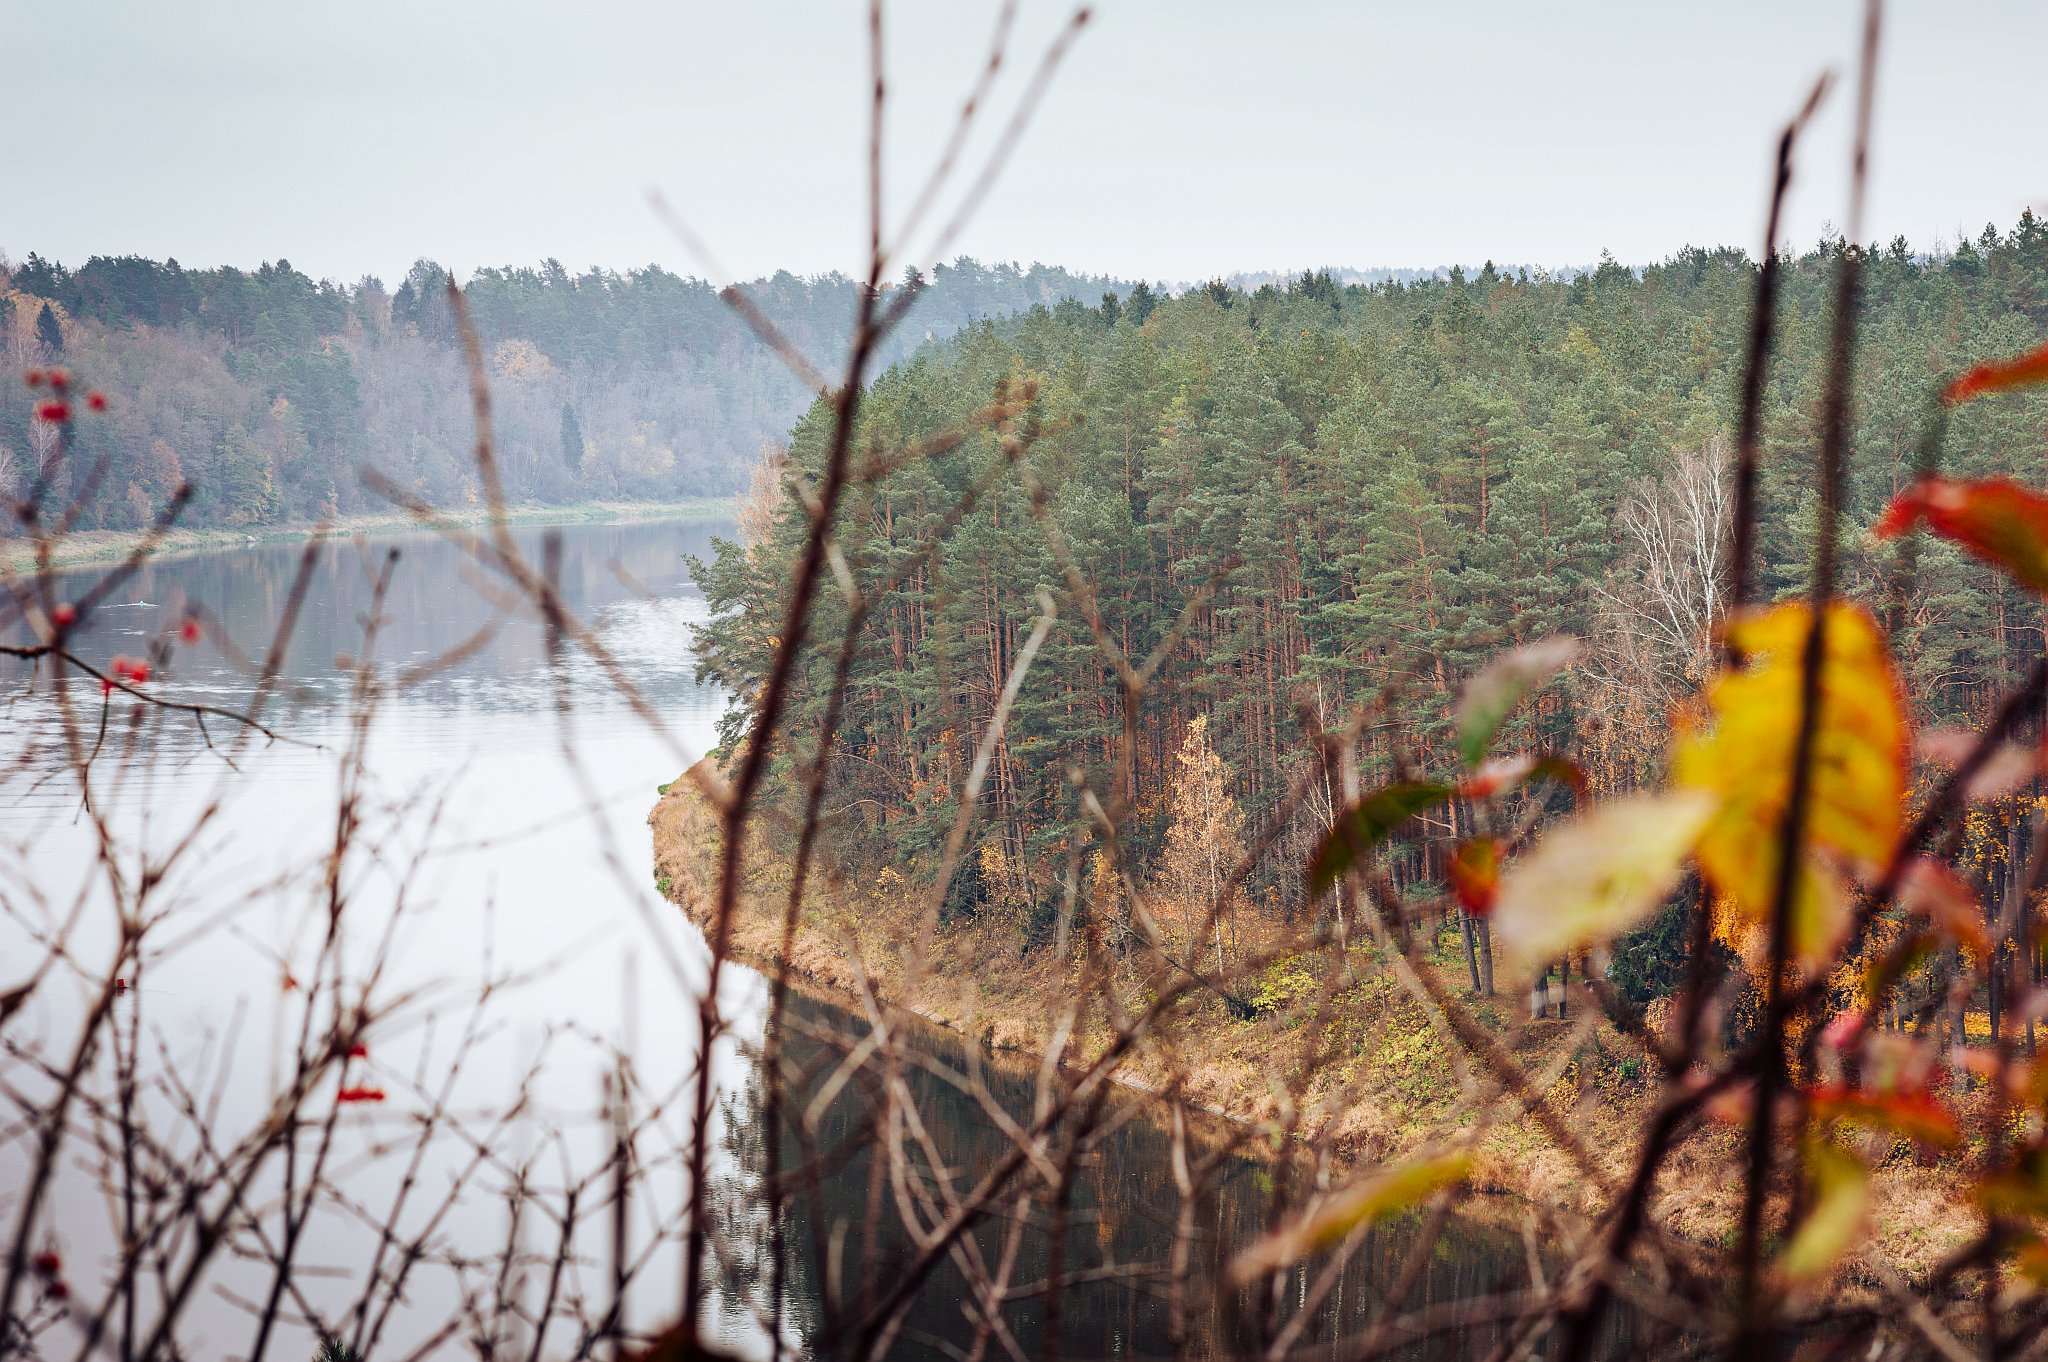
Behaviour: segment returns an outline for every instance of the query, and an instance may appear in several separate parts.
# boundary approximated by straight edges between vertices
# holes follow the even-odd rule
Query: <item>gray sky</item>
[[[694,269],[646,205],[650,187],[665,191],[737,274],[855,268],[863,248],[865,6],[854,0],[326,0],[0,0],[9,56],[0,102],[11,162],[0,197],[0,250],[79,262],[92,253],[138,253],[202,265],[284,258],[317,275],[394,277],[421,254],[455,267],[538,261]],[[957,251],[1168,280],[1317,264],[1418,266],[1492,259],[1548,265],[1656,259],[1687,243],[1755,245],[1773,131],[1825,66],[1850,74],[1857,0],[1380,2],[1104,0],[1006,173]],[[1889,14],[1869,235],[1926,246],[2048,204],[2041,61],[2048,50],[2048,5],[2007,0],[1899,0]],[[889,9],[891,205],[900,214],[973,79],[997,8],[992,0],[901,0]],[[1848,82],[1811,136],[1788,235],[1803,246],[1842,218]],[[1064,6],[1027,0],[991,122],[1000,125]]]

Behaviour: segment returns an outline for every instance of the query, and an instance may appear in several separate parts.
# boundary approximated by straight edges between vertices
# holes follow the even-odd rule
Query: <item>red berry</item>
[[[345,1087],[337,1093],[337,1101],[341,1103],[382,1102],[386,1100],[386,1094],[382,1089],[371,1087]]]
[[[366,1044],[359,1042],[351,1047],[348,1053],[349,1059],[368,1059],[368,1049]]]
[[[121,979],[114,980],[114,990],[117,995],[125,995],[129,988],[128,981]]]
[[[41,386],[44,378],[43,371],[38,367],[30,367],[25,372],[24,377],[26,385],[32,389]]]
[[[115,687],[114,681],[110,678],[102,678],[102,685],[103,695],[110,696]]]
[[[88,407],[95,412],[105,412],[107,405],[107,398],[103,393],[97,390],[89,392],[86,399]]]
[[[70,408],[67,402],[49,401],[38,406],[36,413],[41,420],[50,423],[63,423],[70,418]]]
[[[42,1276],[55,1276],[61,1269],[61,1257],[54,1251],[46,1251],[36,1254],[32,1260],[33,1270]]]
[[[53,391],[62,392],[68,387],[69,377],[68,372],[61,368],[52,368],[46,372],[46,378]]]
[[[70,1289],[67,1283],[60,1280],[48,1282],[46,1289],[49,1296],[59,1302],[67,1301],[70,1295]]]
[[[201,625],[196,618],[188,616],[182,623],[180,631],[180,638],[187,644],[195,644],[199,642],[202,635]]]
[[[151,672],[150,664],[145,661],[137,661],[131,664],[128,674],[131,681],[136,684],[144,683],[149,679]]]
[[[64,628],[73,625],[76,621],[76,609],[71,603],[60,603],[52,609],[51,616],[52,621],[57,627]]]

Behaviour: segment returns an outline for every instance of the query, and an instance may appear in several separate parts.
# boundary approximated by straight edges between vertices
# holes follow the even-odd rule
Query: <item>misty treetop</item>
[[[1603,789],[1629,788],[1655,774],[1674,710],[1705,678],[1728,527],[1728,462],[1756,267],[1741,251],[1691,249],[1637,273],[1610,261],[1567,280],[1487,269],[1438,280],[1347,287],[1321,272],[1247,293],[1218,283],[1175,298],[1061,304],[967,330],[881,377],[864,406],[863,440],[882,450],[910,446],[967,423],[998,392],[1035,392],[1031,413],[856,489],[839,534],[873,614],[851,673],[828,804],[885,861],[927,854],[951,821],[955,791],[1048,588],[1061,608],[995,753],[972,873],[1001,875],[1014,902],[1056,894],[1082,818],[1070,772],[1109,789],[1123,701],[1025,489],[1043,488],[1042,515],[1090,582],[1103,627],[1126,656],[1141,660],[1189,618],[1135,723],[1140,764],[1128,792],[1170,789],[1190,724],[1201,719],[1247,815],[1269,810],[1313,759],[1302,716],[1333,725],[1355,706],[1379,706],[1363,740],[1374,781],[1408,769],[1448,770],[1450,714],[1461,682],[1500,649],[1562,631],[1586,639],[1579,665],[1521,709],[1507,742],[1575,751]],[[2048,229],[2031,215],[1931,259],[1897,244],[1868,252],[1848,524],[1866,527],[1911,477],[1930,392],[1973,360],[2028,348],[2048,326]],[[1976,719],[2043,645],[2041,608],[1986,565],[1928,543],[1895,630],[1914,706],[1930,722]],[[1769,600],[1803,586],[1808,569],[1817,414],[1838,241],[1789,258],[1764,425],[1760,596]],[[806,517],[789,499],[699,571],[715,615],[702,634],[706,671],[747,697],[764,674]],[[1952,471],[2043,478],[2048,400],[2019,394],[1956,412],[1946,445]],[[826,703],[844,604],[826,592],[785,741],[804,757]],[[1277,910],[1302,902],[1298,872],[1332,800],[1325,790],[1271,854],[1255,893]],[[1883,607],[1892,549],[1859,532],[1846,547],[1845,590]],[[816,475],[831,422],[821,404],[795,432],[786,484]],[[1160,805],[1125,830],[1142,858],[1163,854],[1174,810]],[[1427,851],[1395,873],[1442,880]],[[984,481],[988,489],[955,525],[948,513]],[[1029,477],[989,477],[1010,456]]]
[[[255,269],[192,269],[135,256],[95,257],[72,270],[33,254],[11,269],[0,259],[0,349],[15,370],[61,361],[114,396],[107,421],[80,435],[70,469],[40,469],[56,445],[34,426],[32,396],[12,383],[0,391],[0,490],[17,491],[42,471],[61,490],[84,491],[88,472],[104,458],[108,470],[88,501],[86,529],[145,525],[184,479],[198,488],[191,524],[248,525],[386,509],[361,486],[360,470],[373,466],[430,502],[461,507],[475,498],[470,399],[442,266],[421,260],[393,290],[371,277],[350,286],[311,278],[281,259]],[[552,260],[536,268],[479,269],[464,289],[490,362],[500,460],[510,496],[527,503],[663,499],[731,492],[742,486],[763,442],[783,438],[812,397],[704,281],[655,269],[574,273]],[[884,363],[976,319],[1129,286],[1043,266],[984,265],[965,259],[935,269]],[[804,279],[783,272],[744,286],[760,308],[799,348],[822,361],[842,349],[854,312],[856,282],[836,274]]]

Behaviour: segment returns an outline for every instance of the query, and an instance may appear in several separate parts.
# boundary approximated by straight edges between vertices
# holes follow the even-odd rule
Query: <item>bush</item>
[[[975,919],[989,899],[989,887],[981,863],[981,857],[977,848],[963,855],[943,898],[939,918],[941,927]]]
[[[1051,943],[1055,938],[1061,916],[1065,909],[1066,892],[1064,885],[1056,883],[1032,905],[1024,915],[1020,923],[1022,939],[1020,955],[1027,956],[1034,951]]]

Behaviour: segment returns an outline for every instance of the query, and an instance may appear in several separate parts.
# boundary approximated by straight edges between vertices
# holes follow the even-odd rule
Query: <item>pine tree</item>
[[[579,469],[585,448],[584,439],[572,405],[565,402],[561,406],[560,447],[563,463],[573,471]]]
[[[273,463],[269,452],[239,423],[223,436],[214,462],[209,493],[221,523],[232,526],[254,526],[275,520],[281,508]]]
[[[55,357],[64,351],[64,336],[62,327],[51,305],[46,301],[39,311],[36,324],[37,339],[49,357]]]

